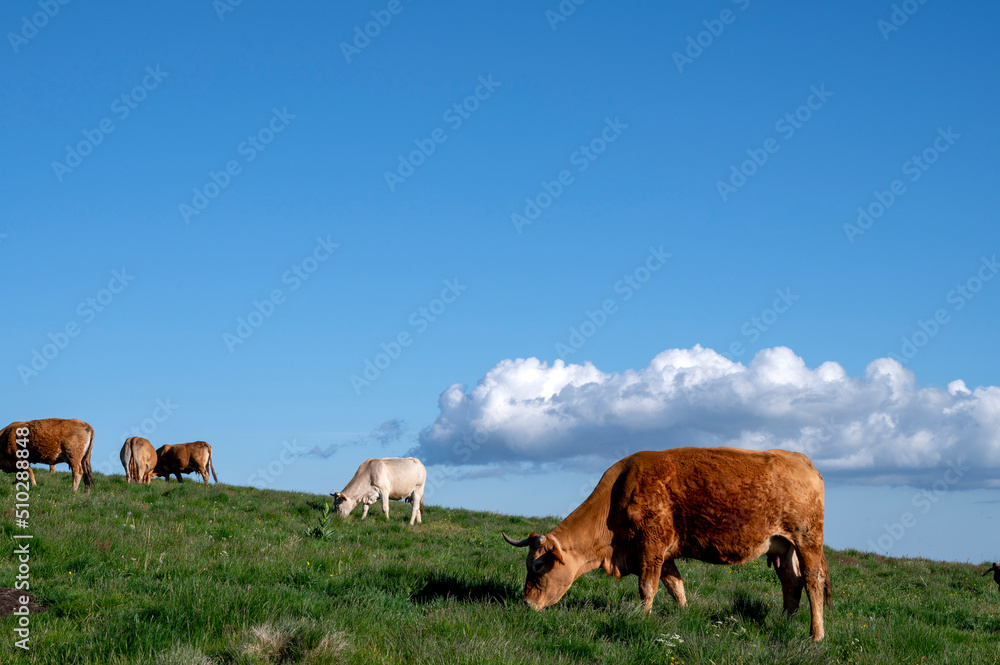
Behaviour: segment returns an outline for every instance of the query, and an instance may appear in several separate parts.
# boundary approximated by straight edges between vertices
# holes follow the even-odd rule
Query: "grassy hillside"
[[[31,652],[13,648],[15,617],[0,620],[0,662],[124,664],[291,663],[712,663],[716,665],[744,663],[995,663],[1000,657],[1000,596],[991,579],[980,577],[983,567],[915,559],[893,560],[852,551],[828,552],[834,591],[826,622],[827,639],[817,646],[808,641],[807,605],[790,621],[781,616],[780,586],[761,560],[736,568],[680,561],[691,605],[682,611],[662,588],[650,617],[640,613],[635,576],[616,582],[598,570],[580,578],[560,604],[536,614],[518,602],[524,578],[524,550],[514,550],[500,539],[500,530],[519,536],[553,527],[556,519],[534,519],[425,507],[423,526],[408,527],[409,506],[393,501],[389,524],[376,511],[363,523],[357,515],[329,520],[328,540],[305,534],[318,522],[325,496],[225,486],[155,482],[150,488],[126,484],[121,476],[98,476],[92,495],[70,493],[68,475],[39,473],[39,486],[31,497],[31,592],[49,611],[31,616]],[[14,587],[13,534],[26,532],[15,528],[9,475],[0,482],[0,587]]]

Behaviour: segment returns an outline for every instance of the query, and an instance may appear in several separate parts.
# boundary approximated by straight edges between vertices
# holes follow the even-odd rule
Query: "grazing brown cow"
[[[646,451],[627,456],[606,471],[591,496],[546,535],[534,533],[519,542],[503,536],[512,546],[529,546],[524,601],[538,611],[559,601],[577,577],[598,567],[616,578],[636,574],[645,611],[650,611],[661,580],[682,607],[686,604],[683,582],[673,559],[691,558],[714,564],[741,564],[767,553],[777,568],[784,594],[784,611],[794,613],[798,607],[804,582],[811,607],[811,637],[817,641],[824,637],[823,606],[831,594],[823,546],[824,486],[822,478],[805,455],[779,450],[759,452],[728,448],[680,448],[656,452]]]
[[[124,443],[120,453],[121,461],[125,469],[127,482],[134,480],[139,483],[150,484],[158,458],[156,451],[150,442],[142,437],[130,437]]]
[[[208,486],[209,469],[216,483],[218,482],[212,462],[212,447],[204,441],[198,441],[189,443],[172,445],[165,445],[156,450],[157,459],[154,470],[154,475],[163,477],[168,481],[171,474],[176,475],[178,482],[183,482],[180,474],[185,473],[198,472],[203,477],[204,483]]]
[[[94,429],[82,420],[49,418],[24,422],[13,422],[0,432],[0,470],[10,473],[17,471],[17,461],[26,458],[18,451],[27,450],[26,462],[53,465],[60,462],[66,463],[71,467],[73,475],[72,489],[76,492],[82,478],[88,493],[93,485],[91,463],[93,449]],[[32,468],[25,469],[32,485],[37,485]]]
[[[994,575],[994,581],[998,586],[998,591],[1000,591],[1000,566],[996,563],[992,563],[991,567],[984,572],[983,576],[985,576],[992,572]]]

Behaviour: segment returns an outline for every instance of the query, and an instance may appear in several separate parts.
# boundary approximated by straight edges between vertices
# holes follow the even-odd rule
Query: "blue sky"
[[[340,489],[365,457],[414,453],[435,464],[432,503],[526,514],[564,514],[586,496],[600,472],[621,455],[643,448],[717,444],[802,449],[827,477],[827,541],[830,545],[953,559],[996,559],[991,527],[1000,485],[1000,375],[995,347],[1000,281],[992,281],[1000,239],[995,213],[998,169],[996,6],[991,3],[844,3],[780,7],[750,0],[671,7],[649,2],[561,4],[374,2],[347,5],[184,2],[167,5],[60,3],[8,2],[0,12],[4,160],[0,253],[6,325],[0,395],[9,420],[78,416],[97,429],[94,465],[118,472],[122,436],[138,428],[156,445],[201,439],[211,442],[223,482],[322,492]],[[488,421],[477,450],[460,447]],[[908,512],[914,525],[893,529]]]

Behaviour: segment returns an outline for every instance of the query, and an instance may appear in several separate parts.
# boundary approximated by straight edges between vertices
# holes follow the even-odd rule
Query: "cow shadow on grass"
[[[479,581],[475,582],[449,575],[436,575],[428,579],[421,589],[411,595],[411,601],[418,604],[425,604],[440,599],[453,599],[459,602],[470,603],[500,603],[519,602],[521,595],[520,589],[494,581]]]
[[[731,607],[711,613],[710,620],[714,623],[721,624],[734,621],[746,624],[753,624],[762,628],[766,623],[770,608],[765,600],[754,597],[743,591],[738,591],[732,601]]]
[[[624,602],[620,599],[616,598],[614,599],[605,597],[589,596],[584,597],[565,597],[557,605],[565,608],[577,610],[606,611],[620,607]]]

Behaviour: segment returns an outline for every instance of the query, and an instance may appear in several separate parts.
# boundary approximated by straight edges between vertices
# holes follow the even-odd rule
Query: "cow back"
[[[183,444],[164,445],[156,451],[157,459],[156,467],[158,476],[173,473],[188,473],[201,470],[207,462],[211,451],[211,446],[202,440]]]
[[[28,442],[26,447],[29,452],[28,462],[33,463],[54,464],[69,458],[83,459],[89,450],[93,439],[93,430],[89,424],[77,419],[66,419],[51,418],[29,421],[20,421],[9,424],[0,434],[0,456],[13,460],[16,456],[17,444],[17,429],[28,428]]]
[[[641,535],[656,532],[670,533],[680,555],[714,563],[737,563],[744,560],[759,547],[764,534],[786,533],[805,528],[823,531],[823,479],[805,455],[779,450],[761,452],[727,448],[680,448],[664,451],[638,453],[624,460],[610,492],[608,524],[616,540],[625,545]]]
[[[355,475],[342,492],[355,501],[370,493],[373,488],[388,494],[390,499],[401,499],[409,496],[415,489],[424,485],[426,478],[426,469],[420,461],[415,458],[373,458],[362,463]]]

